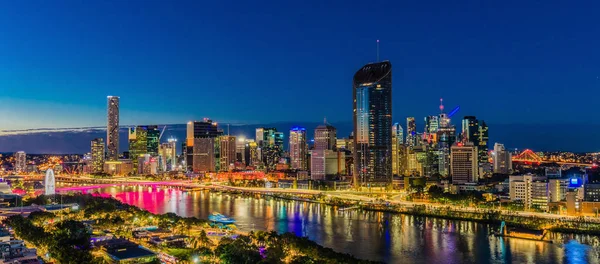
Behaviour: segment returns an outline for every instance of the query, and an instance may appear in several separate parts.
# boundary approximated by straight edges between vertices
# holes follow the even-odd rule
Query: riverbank
[[[227,236],[211,236],[211,228],[207,220],[194,217],[184,217],[172,213],[154,214],[144,209],[120,201],[109,196],[96,193],[92,195],[88,194],[78,194],[47,196],[39,196],[24,203],[48,204],[58,200],[81,205],[79,209],[53,213],[47,212],[36,213],[27,218],[18,215],[9,217],[4,223],[14,228],[17,236],[34,245],[43,255],[61,263],[103,263],[101,258],[107,258],[104,248],[95,246],[89,242],[100,238],[125,239],[158,253],[158,258],[176,259],[177,263],[195,263],[199,260],[203,263],[309,263],[305,260],[312,260],[316,263],[376,263],[371,261],[361,260],[349,254],[341,253],[317,244],[305,237],[299,237],[291,233],[282,233],[262,231],[243,232],[229,231]],[[152,237],[140,236],[140,231],[147,227],[156,227]],[[77,241],[76,245],[56,243],[59,239],[44,239],[48,237],[55,237],[69,241]],[[182,239],[176,243],[154,243],[153,241],[166,241],[173,238]],[[68,255],[74,248],[81,248],[77,255]],[[64,231],[68,227],[69,232]]]
[[[563,218],[551,219],[532,216],[526,216],[514,214],[507,214],[497,210],[476,208],[468,211],[458,210],[451,206],[439,206],[417,205],[407,206],[399,204],[394,204],[382,202],[376,203],[369,203],[348,199],[343,199],[326,195],[314,195],[306,194],[298,195],[280,194],[274,193],[270,194],[256,193],[249,190],[232,190],[222,189],[217,191],[226,193],[247,195],[252,196],[263,195],[279,199],[290,200],[322,204],[343,208],[350,207],[355,207],[360,210],[395,213],[427,217],[432,217],[453,220],[471,221],[481,223],[499,225],[503,221],[510,227],[515,227],[524,228],[532,230],[547,230],[567,234],[580,234],[600,236],[600,223],[589,221],[585,217],[571,218]]]

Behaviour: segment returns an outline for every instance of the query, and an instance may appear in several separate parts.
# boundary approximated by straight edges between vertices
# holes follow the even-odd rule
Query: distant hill
[[[493,147],[494,142],[502,142],[509,148],[528,148],[538,151],[553,151],[558,150],[578,152],[593,152],[600,151],[600,125],[580,125],[574,124],[552,125],[546,124],[542,125],[532,124],[489,124],[489,148]],[[85,153],[90,151],[90,140],[99,137],[106,138],[105,128],[97,127],[92,128],[40,129],[16,131],[0,131],[0,152],[13,152],[22,150],[31,153],[61,154],[66,153]],[[320,122],[305,123],[279,122],[278,123],[243,125],[229,125],[230,135],[255,138],[255,127],[274,127],[279,131],[284,132],[286,137],[286,147],[290,128],[296,126],[306,127],[309,139],[313,137],[314,128],[321,124]],[[173,137],[181,142],[185,138],[186,128],[185,124],[168,125],[163,136],[163,140]],[[353,125],[351,121],[345,122],[331,122],[338,130],[338,137],[348,137],[352,130]],[[120,134],[120,151],[127,150],[127,127],[122,127]],[[227,125],[220,124],[221,128],[227,133]],[[423,130],[423,124],[417,124],[417,130]],[[182,145],[178,144],[179,152]]]

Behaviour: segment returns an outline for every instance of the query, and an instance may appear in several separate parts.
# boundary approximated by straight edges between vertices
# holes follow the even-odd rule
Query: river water
[[[234,218],[239,229],[244,231],[257,230],[274,230],[281,233],[290,232],[300,236],[305,236],[322,245],[338,251],[352,254],[359,258],[392,263],[584,263],[600,263],[600,238],[595,236],[552,234],[552,238],[559,243],[539,242],[519,239],[488,236],[498,226],[465,221],[461,221],[378,212],[357,211],[341,211],[331,206],[305,202],[276,199],[269,197],[253,197],[205,191],[186,191],[168,188],[155,188],[144,186],[124,186],[89,190],[85,192],[110,195],[126,203],[143,208],[153,213],[163,213],[172,212],[185,217],[193,216],[204,219],[213,212],[218,212]]]

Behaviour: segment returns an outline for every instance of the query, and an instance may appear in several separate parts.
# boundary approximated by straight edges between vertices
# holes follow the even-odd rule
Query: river
[[[205,191],[186,191],[168,188],[155,188],[144,186],[124,186],[89,190],[85,192],[110,195],[123,202],[160,214],[172,212],[181,216],[207,219],[212,212],[218,212],[235,218],[237,227],[242,231],[259,230],[274,230],[281,233],[290,232],[300,236],[305,236],[322,245],[338,251],[352,254],[359,258],[392,263],[584,263],[600,263],[600,249],[586,244],[600,245],[600,238],[595,236],[554,234],[550,236],[560,243],[550,243],[511,238],[499,238],[488,235],[498,226],[466,221],[461,221],[378,212],[362,211],[340,211],[331,206],[305,202],[276,199],[263,196],[259,198]]]

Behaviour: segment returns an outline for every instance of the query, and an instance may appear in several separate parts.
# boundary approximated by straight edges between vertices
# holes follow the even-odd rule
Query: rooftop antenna
[[[324,124],[327,125],[327,121],[325,116],[324,119]]]
[[[441,113],[443,114],[444,111],[443,98],[440,98],[440,104],[439,108]]]
[[[379,42],[381,41],[377,40],[376,42],[377,44],[377,61],[375,62],[379,62]]]
[[[230,125],[228,122],[227,126],[228,130],[228,136],[230,136]]]

